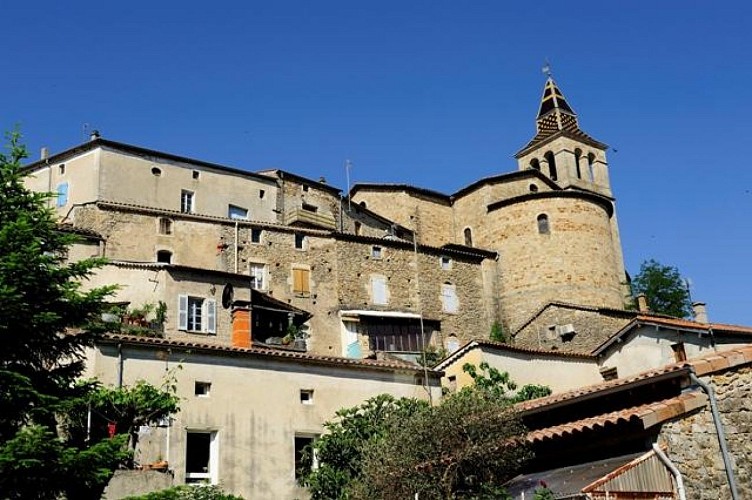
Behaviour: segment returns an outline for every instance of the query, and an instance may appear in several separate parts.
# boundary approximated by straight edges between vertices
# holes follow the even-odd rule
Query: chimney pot
[[[648,306],[646,294],[640,294],[635,298],[637,299],[637,303],[638,311],[641,312],[649,312],[650,310]]]
[[[90,141],[93,141],[101,137],[101,135],[99,131],[97,130],[93,130],[90,135]]]
[[[707,313],[706,303],[700,302],[694,302],[692,305],[694,316],[696,322],[704,323],[708,323],[709,321]]]
[[[48,159],[49,155],[49,151],[48,147],[42,147],[40,153],[40,158],[41,160],[45,160]]]

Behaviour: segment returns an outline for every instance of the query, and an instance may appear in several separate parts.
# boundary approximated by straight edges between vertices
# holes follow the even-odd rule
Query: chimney
[[[97,130],[93,130],[90,135],[90,141],[93,141],[100,138],[101,136],[99,131]]]
[[[645,294],[640,294],[636,296],[637,303],[637,307],[639,312],[650,312],[650,310],[647,303],[647,298]]]
[[[247,348],[251,347],[252,342],[251,321],[251,311],[250,307],[236,307],[232,311],[232,346],[235,347]]]
[[[49,151],[48,147],[42,147],[40,153],[40,158],[41,160],[45,160],[48,159],[49,155]]]
[[[706,303],[700,302],[693,302],[692,305],[694,316],[694,321],[701,323],[709,323],[706,306]]]

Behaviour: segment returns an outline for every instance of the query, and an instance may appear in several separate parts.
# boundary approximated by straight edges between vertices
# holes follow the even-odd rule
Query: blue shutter
[[[68,184],[69,183],[65,182],[58,185],[57,190],[57,207],[62,207],[66,205],[68,200]]]

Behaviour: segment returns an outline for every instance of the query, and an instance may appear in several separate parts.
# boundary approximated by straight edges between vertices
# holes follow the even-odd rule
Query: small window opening
[[[674,354],[674,358],[676,362],[682,362],[687,360],[686,350],[684,344],[685,343],[680,343],[682,342],[671,345]]]
[[[538,187],[536,184],[530,184],[529,188],[530,192],[537,192],[539,188]]]
[[[377,259],[381,259],[383,255],[383,252],[382,247],[378,246],[373,246],[372,249],[371,254],[372,258]]]
[[[537,222],[538,230],[540,234],[550,234],[550,226],[548,216],[545,214],[540,214],[537,218]]]
[[[171,235],[173,230],[172,225],[172,220],[168,218],[159,218],[159,233],[163,235]]]
[[[356,221],[354,225],[354,229],[355,235],[361,235],[362,225],[361,223]]]
[[[194,385],[194,392],[195,396],[202,397],[209,397],[211,388],[211,383],[209,382],[196,381]]]
[[[575,158],[575,162],[576,174],[577,178],[580,179],[582,178],[581,166],[580,164],[581,160],[582,152],[580,149],[576,149],[574,153]]]
[[[171,252],[167,250],[159,250],[157,253],[157,262],[162,263],[167,263],[167,264],[171,263],[172,256],[172,252]]]
[[[66,170],[66,166],[64,163],[59,165],[59,173],[60,175],[64,175]]]
[[[152,175],[159,177],[162,173],[161,169],[157,167],[153,167],[151,170]]]
[[[300,400],[301,404],[309,405],[313,404],[313,397],[314,391],[311,389],[301,389],[300,392]]]
[[[367,208],[367,203],[365,201],[361,201],[360,204],[361,207],[363,208]]]
[[[265,190],[261,189],[260,191],[259,189],[259,198],[262,199],[265,197]]]
[[[589,153],[587,158],[588,160],[588,171],[590,178],[591,182],[595,182],[595,174],[594,170],[595,156],[593,153]]]
[[[614,380],[618,378],[618,374],[617,367],[605,367],[600,369],[600,372],[604,380],[605,381]]]
[[[539,171],[541,170],[540,163],[538,159],[532,159],[530,162],[530,168]]]
[[[456,392],[457,388],[457,377],[453,375],[452,376],[448,376],[448,389],[450,393],[452,393]]]
[[[262,235],[262,230],[258,228],[252,228],[251,231],[251,243],[261,243]]]
[[[471,247],[473,246],[472,232],[471,228],[465,228],[464,231],[464,241],[466,246]]]
[[[248,219],[248,210],[242,207],[230,204],[228,207],[228,218],[233,219]]]
[[[304,249],[305,247],[305,243],[306,239],[305,235],[297,233],[294,236],[295,248],[298,249]]]
[[[194,180],[198,180],[200,176],[200,172],[197,170],[193,170],[192,173],[192,177]]]
[[[317,206],[306,203],[303,203],[302,205],[302,209],[310,212],[315,213],[318,211],[318,207]]]
[[[452,267],[452,259],[448,257],[441,257],[440,260],[440,266],[442,270],[450,270]]]
[[[549,176],[552,180],[557,181],[558,179],[558,175],[556,165],[555,157],[553,153],[549,151],[544,156],[548,164]]]
[[[194,209],[194,192],[186,190],[181,190],[181,213],[193,213]]]
[[[304,192],[308,192],[309,190],[309,186],[305,184],[303,184],[302,187],[302,191]]]

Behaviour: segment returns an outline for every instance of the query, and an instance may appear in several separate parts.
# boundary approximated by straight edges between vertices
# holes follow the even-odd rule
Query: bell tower
[[[572,188],[589,191],[612,197],[606,158],[607,145],[596,140],[580,129],[577,115],[569,104],[550,74],[545,83],[536,122],[537,132],[533,139],[515,155],[519,170],[534,169],[538,170],[565,189]]]

